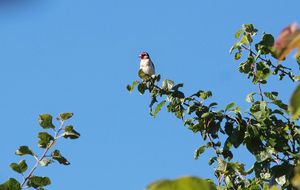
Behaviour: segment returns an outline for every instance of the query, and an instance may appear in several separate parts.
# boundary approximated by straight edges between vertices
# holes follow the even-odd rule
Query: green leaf
[[[28,167],[25,160],[22,160],[18,163],[11,163],[10,166],[14,171],[21,174],[25,172],[28,168]]]
[[[272,153],[274,153],[274,149],[270,147],[267,147],[264,151],[260,151],[259,153],[255,155],[257,162],[259,163],[263,162],[272,157]]]
[[[61,164],[66,165],[70,165],[70,163],[66,158],[62,156],[59,150],[56,150],[52,152],[51,155],[52,158],[57,161]]]
[[[212,96],[212,92],[210,91],[205,91],[199,90],[196,94],[192,95],[195,96],[200,97],[204,100]]]
[[[214,114],[211,112],[207,112],[201,115],[201,117],[202,119],[207,118],[211,118]]]
[[[43,148],[47,148],[49,146],[50,142],[54,140],[54,139],[51,135],[46,132],[41,132],[38,134],[39,142],[38,140],[39,147]]]
[[[76,131],[75,131],[73,126],[71,125],[69,125],[65,127],[64,131],[66,131],[61,135],[65,138],[76,139],[80,137],[80,133],[79,133]]]
[[[174,86],[173,86],[171,90],[178,91],[180,87],[181,89],[183,87],[183,83],[180,83],[178,84]]]
[[[242,37],[240,42],[245,45],[248,45],[249,43],[248,38],[247,40],[247,36],[244,36]]]
[[[141,68],[138,73],[138,76],[144,81],[149,80],[151,77],[147,74],[145,74],[142,70]]]
[[[48,166],[49,164],[53,163],[53,160],[49,159],[44,159],[40,161],[39,160],[39,164],[44,167]]]
[[[264,95],[271,100],[276,100],[278,95],[278,92],[264,92]]]
[[[254,103],[254,99],[253,96],[257,93],[251,92],[253,93],[249,93],[246,97],[246,101],[250,103]]]
[[[296,75],[298,76],[294,76],[293,78],[295,81],[299,81],[300,79],[300,75]],[[300,56],[299,55],[299,57],[300,57]]]
[[[138,81],[134,81],[134,83],[133,81],[131,85],[127,85],[127,89],[130,93],[134,90],[135,86],[140,82]]]
[[[284,175],[276,178],[275,177],[275,181],[281,186],[283,186],[286,182],[286,176]]]
[[[235,103],[233,102],[229,104],[228,104],[225,109],[225,112],[229,111],[229,110],[235,106]]]
[[[21,186],[19,182],[15,179],[13,178],[9,178],[9,180],[8,180],[4,183],[0,185],[0,190],[21,190]]]
[[[292,119],[297,119],[300,115],[300,85],[298,85],[298,86],[293,93],[290,100],[290,110],[292,115]]]
[[[242,33],[243,31],[243,29],[239,29],[235,34],[235,38],[238,39]]]
[[[189,177],[184,177],[173,180],[163,180],[157,181],[149,185],[146,189],[147,190],[216,190],[216,187],[211,180],[207,180],[198,178],[197,177],[187,176]]]
[[[50,128],[54,129],[55,127],[52,122],[52,116],[49,114],[42,114],[41,116],[40,114],[38,120],[41,127],[45,129],[49,129]]]
[[[162,84],[162,89],[167,90],[171,90],[173,88],[174,84],[175,83],[171,80],[164,80]]]
[[[33,157],[34,154],[31,149],[27,146],[21,146],[16,150],[15,154],[18,155],[22,156],[25,155],[32,155]]]
[[[203,146],[199,147],[199,148],[195,150],[194,154],[194,158],[196,161],[203,152],[204,154],[205,148],[206,146]]]
[[[240,53],[242,52],[236,52],[234,56],[235,61],[236,60],[239,60],[240,59],[242,54]]]
[[[27,186],[30,187],[37,188],[46,186],[51,184],[51,180],[47,177],[33,176],[32,176],[28,179]]]
[[[208,164],[211,165],[216,161],[217,161],[217,157],[212,157],[211,159],[210,157]]]
[[[153,115],[154,119],[155,118],[157,114],[165,104],[166,102],[166,100],[165,100],[161,102],[160,102],[156,107],[152,115]]]
[[[73,115],[74,114],[70,112],[66,112],[64,113],[60,113],[60,116],[61,120],[66,120],[70,119]]]
[[[285,104],[280,100],[275,100],[271,102],[276,105],[280,108],[286,111],[288,110],[288,106]]]
[[[147,87],[144,83],[139,83],[138,86],[138,91],[141,93],[139,94],[144,94],[145,91]]]

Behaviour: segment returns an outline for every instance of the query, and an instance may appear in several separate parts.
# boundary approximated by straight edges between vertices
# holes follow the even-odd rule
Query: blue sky
[[[152,181],[163,178],[173,178],[186,175],[193,175],[214,179],[212,167],[207,166],[208,156],[201,157],[196,162],[193,158],[193,151],[202,144],[201,138],[182,126],[181,122],[163,110],[156,120],[148,115],[149,98],[135,93],[131,94],[126,91],[126,85],[136,79],[139,65],[138,54],[142,51],[148,51],[162,77],[185,83],[184,90],[188,94],[200,89],[213,91],[214,99],[223,106],[235,100],[246,111],[248,104],[244,101],[246,94],[258,89],[248,82],[245,76],[237,72],[237,64],[228,53],[230,46],[235,42],[234,33],[244,23],[252,23],[260,30],[277,35],[282,28],[295,21],[299,21],[299,2],[293,1],[278,2],[274,3],[256,0],[246,3],[239,1],[151,1],[131,0],[127,1],[115,0],[106,1],[92,0],[88,1],[78,0],[29,0],[21,4],[13,4],[0,7],[0,79],[1,89],[0,108],[2,135],[0,139],[0,180],[4,181],[11,176],[18,177],[8,166],[12,161],[16,162],[20,159],[13,154],[18,145],[27,144],[37,151],[36,136],[40,129],[37,122],[38,114],[45,113],[56,115],[61,112],[70,111],[75,113],[74,118],[70,121],[83,136],[77,141],[63,141],[56,145],[72,164],[66,168],[55,163],[47,168],[39,168],[36,174],[50,176],[53,183],[48,189],[122,189],[135,190],[142,189]],[[263,89],[278,89],[282,98],[287,100],[295,86],[286,80],[280,82],[274,81]],[[237,150],[240,156],[236,158],[249,164],[252,159],[245,150]],[[288,59],[287,64],[296,64],[293,59]]]

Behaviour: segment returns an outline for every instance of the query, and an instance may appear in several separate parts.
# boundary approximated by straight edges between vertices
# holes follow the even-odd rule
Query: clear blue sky
[[[0,8],[0,84],[1,88],[0,103],[1,126],[0,151],[0,177],[1,183],[11,176],[18,177],[8,167],[11,161],[17,162],[20,158],[13,154],[18,145],[28,144],[36,151],[36,135],[39,131],[37,117],[41,112],[56,115],[60,112],[69,111],[76,113],[71,122],[83,136],[77,141],[66,141],[56,144],[72,164],[66,168],[55,163],[47,168],[38,168],[37,174],[51,177],[53,184],[47,189],[109,189],[140,190],[154,180],[162,178],[173,178],[185,175],[192,175],[213,178],[213,167],[207,167],[208,156],[203,156],[196,162],[193,158],[193,152],[202,142],[200,137],[183,127],[182,123],[164,111],[155,120],[148,115],[149,98],[135,93],[129,94],[126,89],[126,85],[136,79],[139,65],[138,54],[142,51],[148,51],[156,65],[157,71],[162,77],[185,83],[185,92],[190,93],[199,89],[214,91],[214,99],[222,106],[235,100],[246,111],[248,105],[244,100],[247,93],[257,90],[237,70],[237,64],[228,53],[228,49],[235,41],[233,37],[236,30],[244,23],[252,23],[261,30],[277,35],[283,27],[294,21],[300,22],[299,15],[300,3],[295,1],[275,2],[254,0],[246,3],[239,1],[204,1],[194,0],[186,1],[96,0],[30,0],[21,5],[15,4]],[[268,89],[277,88],[285,100],[289,96],[294,86],[286,81],[282,83],[274,82],[273,86],[269,84]],[[239,150],[239,159],[248,163],[252,159],[245,150]],[[295,64],[295,60],[291,59],[290,64]]]

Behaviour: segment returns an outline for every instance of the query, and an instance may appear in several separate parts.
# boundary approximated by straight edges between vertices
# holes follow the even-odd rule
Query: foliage
[[[188,177],[184,177],[173,180],[162,180],[155,182],[151,184],[147,187],[147,190],[172,190],[176,189],[185,190],[216,190],[216,187],[211,180],[206,180],[195,177],[189,176]]]
[[[45,130],[50,130],[54,133],[53,137],[48,131],[40,132],[38,134],[38,146],[43,149],[43,153],[39,156],[34,153],[31,148],[25,145],[20,146],[16,151],[15,154],[19,156],[31,156],[36,162],[29,171],[28,166],[25,159],[22,160],[18,163],[11,163],[10,166],[12,170],[18,173],[22,176],[22,183],[13,178],[8,179],[7,181],[0,185],[0,190],[19,190],[25,188],[32,188],[40,190],[43,190],[45,186],[51,185],[51,181],[49,177],[41,176],[35,176],[34,173],[38,166],[42,166],[45,167],[52,163],[56,161],[61,164],[65,165],[69,165],[71,163],[64,157],[63,157],[59,150],[54,150],[51,154],[50,151],[54,146],[57,140],[63,137],[66,138],[75,139],[80,137],[80,134],[74,130],[73,126],[65,126],[65,121],[69,119],[73,116],[73,113],[61,113],[57,119],[60,123],[60,127],[56,128],[52,121],[53,117],[48,114],[43,114],[39,116],[38,120],[41,128]]]
[[[233,101],[223,108],[218,108],[218,103],[209,100],[213,95],[211,91],[200,90],[191,95],[186,96],[182,90],[183,83],[176,84],[173,80],[165,80],[159,86],[160,76],[148,76],[139,72],[140,81],[135,81],[126,88],[132,93],[136,85],[140,95],[149,92],[151,100],[149,105],[150,115],[156,117],[159,111],[164,107],[177,118],[181,120],[186,128],[201,135],[204,143],[195,152],[195,159],[204,154],[206,149],[214,149],[214,156],[209,159],[209,165],[215,164],[215,175],[217,179],[217,189],[231,190],[246,189],[287,189],[300,189],[300,134],[297,119],[300,114],[300,96],[298,87],[291,99],[290,105],[281,100],[278,92],[274,91],[267,92],[262,90],[262,86],[267,85],[271,76],[278,76],[279,80],[286,78],[292,82],[298,79],[289,68],[273,62],[277,60],[277,56],[274,37],[270,34],[262,33],[260,40],[256,40],[258,30],[251,24],[246,24],[234,34],[237,41],[230,50],[236,60],[241,60],[238,67],[239,72],[244,73],[252,83],[257,86],[257,92],[250,92],[245,99],[249,104],[249,109],[244,112]],[[245,169],[245,164],[234,160],[234,155],[232,150],[244,146],[255,160],[251,167]],[[155,188],[151,184],[148,190],[161,190],[160,186]],[[172,189],[166,187],[165,190]]]

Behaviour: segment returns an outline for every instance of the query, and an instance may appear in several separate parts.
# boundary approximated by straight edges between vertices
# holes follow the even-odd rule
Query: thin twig
[[[54,138],[54,140],[49,143],[41,157],[39,158],[36,156],[34,156],[36,160],[37,160],[35,164],[31,170],[25,178],[24,176],[23,182],[21,184],[21,188],[23,188],[25,184],[33,174],[34,172],[37,168],[39,164],[46,156],[46,155],[50,149],[55,143],[58,138],[58,136],[60,132],[63,128],[64,124],[64,120],[62,120],[61,123],[60,127],[59,127],[58,131],[56,131]]]
[[[260,82],[258,83],[259,93],[261,97],[261,101],[264,101],[263,93],[261,87],[261,83]]]

